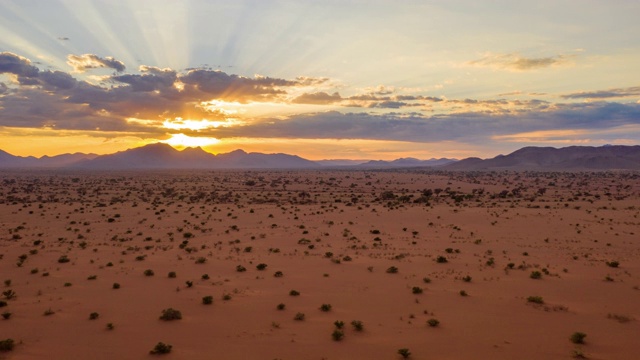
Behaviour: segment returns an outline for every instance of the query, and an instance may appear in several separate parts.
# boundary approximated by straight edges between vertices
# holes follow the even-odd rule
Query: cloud
[[[293,99],[291,103],[302,104],[307,104],[326,105],[331,104],[342,101],[343,99],[337,91],[331,95],[325,92],[318,92],[316,93],[305,93]]]
[[[0,74],[5,73],[14,74],[17,78],[19,83],[23,85],[34,85],[38,83],[34,78],[38,76],[39,70],[38,68],[32,65],[30,60],[15,54],[8,52],[0,52]]]
[[[386,140],[416,142],[461,141],[472,143],[485,143],[498,136],[537,131],[546,131],[566,129],[606,129],[629,125],[640,125],[640,104],[591,103],[587,104],[556,104],[545,110],[537,110],[509,113],[494,114],[482,112],[472,112],[444,115],[424,116],[417,114],[406,115],[393,113],[379,115],[363,113],[342,113],[335,111],[296,115],[283,119],[270,119],[244,126],[213,129],[200,134],[218,138],[239,137],[329,139],[353,139]]]
[[[76,55],[70,54],[67,58],[67,63],[73,68],[75,72],[84,72],[90,69],[99,68],[109,68],[113,69],[118,72],[123,72],[126,68],[123,62],[117,60],[112,57],[106,57],[102,58],[94,54],[90,54]]]
[[[539,58],[527,58],[517,54],[492,54],[484,57],[484,58],[467,62],[467,65],[479,67],[486,67],[516,71],[527,71],[561,65],[567,63],[568,57],[563,55]]]
[[[631,97],[635,97],[640,96],[640,85],[635,87],[619,88],[589,92],[581,92],[562,95],[561,97],[567,99],[603,99],[608,98]]]
[[[67,73],[59,71],[45,71],[39,73],[38,78],[42,80],[44,84],[48,85],[51,87],[61,89],[70,89],[76,86],[77,80]]]

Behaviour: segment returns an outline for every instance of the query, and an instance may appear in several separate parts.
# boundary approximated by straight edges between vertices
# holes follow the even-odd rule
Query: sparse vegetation
[[[579,344],[583,344],[585,339],[587,335],[585,333],[581,332],[575,332],[570,336],[570,340],[572,343]]]
[[[158,342],[150,352],[150,354],[158,355],[159,354],[167,354],[171,352],[172,350],[172,345],[163,343],[164,342]]]
[[[160,317],[161,320],[168,321],[178,320],[182,319],[182,315],[180,311],[172,308],[163,309]]]

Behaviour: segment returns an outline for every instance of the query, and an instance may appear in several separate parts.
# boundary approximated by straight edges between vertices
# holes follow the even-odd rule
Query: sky
[[[505,0],[300,0],[192,1],[146,0],[0,0],[0,149],[15,155],[38,156],[77,152],[107,154],[162,141],[178,148],[195,145],[215,154],[241,149],[251,152],[295,154],[312,160],[329,159],[463,158],[473,156],[486,158],[509,153],[525,146],[600,146],[605,144],[640,145],[640,0],[547,0],[527,1]]]

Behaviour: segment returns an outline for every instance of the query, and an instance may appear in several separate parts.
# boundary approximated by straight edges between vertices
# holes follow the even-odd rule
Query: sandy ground
[[[154,357],[180,359],[399,359],[398,349],[408,348],[413,359],[637,359],[640,352],[640,274],[640,175],[625,173],[445,173],[410,171],[183,172],[75,173],[33,171],[0,173],[0,287],[8,319],[0,319],[0,340],[14,339],[14,349],[0,353],[0,359],[137,359]],[[168,321],[159,320],[163,308],[179,309],[183,319]],[[159,341],[173,346],[167,355],[148,354]],[[332,337],[337,319],[344,322],[343,338],[336,342]],[[573,344],[569,337],[576,332],[586,333],[584,344]],[[359,332],[350,323],[355,320],[364,324]],[[213,296],[212,305],[202,304],[205,296]],[[439,320],[438,326],[428,326],[429,319]],[[542,305],[527,300],[541,296]],[[541,279],[530,277],[537,270]]]

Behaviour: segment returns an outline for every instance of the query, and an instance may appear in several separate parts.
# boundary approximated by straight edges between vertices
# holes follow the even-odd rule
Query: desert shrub
[[[345,325],[343,321],[338,320],[334,322],[334,326],[338,329],[340,329],[344,328],[344,324]]]
[[[6,301],[2,300],[0,300],[0,308],[3,307],[7,306],[8,304]]]
[[[431,279],[428,277],[424,277],[423,280],[424,283],[431,283]]]
[[[398,272],[398,268],[394,266],[389,267],[386,271],[386,273],[394,274]]]
[[[275,275],[273,276],[278,278],[283,276],[283,275],[282,271],[277,271],[273,274]]]
[[[202,264],[206,263],[207,259],[204,257],[198,257],[195,262],[197,264]]]
[[[471,282],[472,278],[472,277],[468,275],[464,277],[461,279],[465,282]]]
[[[182,316],[180,311],[172,308],[169,308],[162,310],[162,314],[159,318],[162,320],[169,321],[182,319]]]
[[[542,277],[542,273],[539,271],[532,271],[530,275],[530,278],[533,279],[541,279]]]
[[[107,323],[106,327],[108,331],[109,330],[113,330],[115,328],[113,323]]]
[[[257,270],[262,271],[266,269],[267,268],[267,264],[261,263],[256,266]]]
[[[228,301],[232,299],[230,298],[232,298],[230,294],[224,294],[222,298],[223,301]]]
[[[300,312],[299,312],[294,316],[294,320],[299,321],[303,321],[305,318],[305,314]]]
[[[538,304],[544,304],[544,301],[542,297],[540,296],[529,296],[527,299],[528,302]]]
[[[154,271],[151,269],[147,269],[144,271],[144,275],[147,276],[154,276]]]
[[[299,296],[300,294],[301,293],[296,290],[291,290],[289,293],[290,296]]]
[[[236,267],[236,271],[239,272],[245,272],[246,270],[246,268],[245,267],[241,265],[237,265]]]
[[[12,313],[10,312],[3,312],[1,315],[3,319],[7,320],[11,317]]]
[[[206,305],[209,305],[213,303],[213,296],[204,296],[202,299],[202,303]]]
[[[166,344],[162,342],[158,342],[155,346],[150,352],[150,354],[155,354],[153,355],[160,354],[166,354],[170,353],[172,349],[172,345]]]
[[[432,319],[427,320],[427,324],[431,327],[437,327],[439,325],[440,321],[434,318],[430,318]]]
[[[340,341],[342,340],[344,336],[344,332],[340,330],[336,329],[332,332],[332,335],[331,335],[334,341]]]
[[[576,344],[583,344],[585,339],[587,335],[585,333],[579,332],[574,332],[570,337],[570,341]]]
[[[284,310],[286,306],[284,303],[279,303],[281,304],[278,304],[276,308],[279,310]]]
[[[320,306],[320,310],[324,312],[327,312],[331,310],[332,309],[332,305],[330,304],[323,304]]]
[[[92,320],[94,320],[98,318],[99,317],[99,313],[95,312],[93,312],[89,315],[89,319]]]
[[[193,286],[193,281],[185,281],[186,286],[189,288]]]
[[[606,265],[613,268],[617,268],[619,266],[619,262],[617,261],[613,261],[609,262],[606,262]]]
[[[447,263],[448,261],[446,257],[442,256],[438,256],[436,259],[436,262],[439,263]]]
[[[70,260],[67,255],[61,255],[58,259],[58,263],[66,263],[70,261]]]
[[[49,316],[55,314],[55,312],[50,308],[46,310],[45,310],[44,314],[45,316]]]
[[[411,354],[409,350],[410,349],[404,348],[400,348],[402,349],[398,349],[397,353],[403,357],[401,358],[405,358],[403,359],[409,358]]]
[[[362,321],[358,320],[355,320],[351,321],[351,323],[352,327],[353,325],[354,330],[359,331],[363,331],[364,326]]]
[[[7,338],[9,339],[0,340],[0,351],[4,352],[11,351],[14,349],[15,343],[13,339]]]
[[[202,280],[209,280],[210,278],[211,277],[207,274],[203,274],[201,277]]]
[[[3,296],[8,300],[9,300],[16,297],[16,294],[14,290],[9,289],[7,290],[2,292]]]
[[[95,280],[97,279],[97,275],[92,275],[87,278],[89,280]]]
[[[464,297],[468,296],[468,293],[464,290],[460,290],[459,294]]]
[[[423,293],[423,289],[419,287],[416,286],[412,288],[412,293],[415,294],[421,294]]]
[[[168,273],[168,277],[171,278],[176,278],[177,275],[175,271],[172,271]]]

